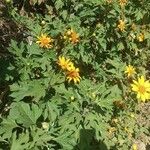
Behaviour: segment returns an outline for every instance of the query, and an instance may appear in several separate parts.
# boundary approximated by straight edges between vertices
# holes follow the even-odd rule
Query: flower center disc
[[[143,94],[143,92],[144,94],[146,90],[144,86],[139,86],[139,92]]]
[[[42,43],[45,45],[49,43],[49,40],[46,38],[45,38],[41,40],[41,44]]]
[[[75,71],[73,71],[68,75],[71,76],[73,79],[73,77],[77,77],[78,75],[79,74]]]

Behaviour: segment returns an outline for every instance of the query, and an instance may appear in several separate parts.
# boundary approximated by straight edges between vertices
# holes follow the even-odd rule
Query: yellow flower
[[[126,67],[125,73],[127,73],[128,77],[129,77],[133,76],[136,72],[135,73],[135,68],[133,66],[129,65],[127,66]]]
[[[79,37],[77,33],[73,31],[71,35],[70,40],[72,44],[75,44],[79,42]]]
[[[132,150],[138,150],[137,145],[135,144],[132,145]]]
[[[125,21],[121,20],[119,20],[119,22],[118,26],[117,26],[120,31],[124,31],[125,29]]]
[[[79,42],[79,36],[74,30],[70,29],[65,33],[64,37],[66,37],[63,39],[67,39],[65,38],[68,37],[72,44],[75,44]]]
[[[133,91],[137,93],[137,98],[143,100],[141,101],[146,102],[144,101],[150,98],[150,84],[148,80],[146,81],[145,82],[144,76],[140,76],[142,77],[138,78],[138,81],[133,80],[133,84],[131,84],[132,88]]]
[[[141,32],[137,38],[139,42],[143,42],[144,40],[144,34],[142,33]]]
[[[37,42],[35,43],[37,43],[41,46],[39,47],[47,48],[51,48],[52,46],[53,39],[50,37],[49,37],[45,34],[41,34],[41,36],[39,36]]]
[[[62,57],[59,56],[57,64],[64,70],[69,70],[69,68],[73,66],[73,63],[69,60],[71,59],[64,59],[66,58],[62,56]]]
[[[108,131],[110,135],[114,133],[117,129],[114,127],[110,127],[108,130]]]
[[[80,78],[79,72],[79,68],[76,68],[72,65],[69,69],[67,73],[67,78],[68,82],[73,81],[74,81],[75,85],[77,82],[80,82],[81,76]]]
[[[127,0],[119,0],[119,3],[121,7],[125,6],[127,2]]]

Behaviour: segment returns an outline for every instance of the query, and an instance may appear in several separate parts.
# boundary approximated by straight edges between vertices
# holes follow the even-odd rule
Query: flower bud
[[[46,23],[43,19],[41,23],[43,25],[45,25]]]

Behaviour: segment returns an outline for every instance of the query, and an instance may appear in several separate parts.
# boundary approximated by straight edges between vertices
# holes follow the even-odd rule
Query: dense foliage
[[[9,14],[17,24],[24,26],[21,42],[16,41],[12,39],[8,49],[11,56],[9,63],[5,67],[5,71],[1,83],[5,83],[9,85],[10,91],[7,100],[6,108],[1,115],[0,128],[0,149],[23,150],[48,150],[52,149],[75,150],[79,149],[82,150],[122,150],[137,149],[134,140],[139,138],[141,134],[149,134],[147,124],[139,124],[137,116],[140,110],[138,106],[141,103],[148,103],[150,96],[149,70],[150,44],[150,2],[143,0],[46,0],[25,0],[23,1],[16,0],[7,2],[9,9]]]

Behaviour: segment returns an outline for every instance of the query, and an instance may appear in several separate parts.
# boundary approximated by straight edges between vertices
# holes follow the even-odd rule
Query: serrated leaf
[[[44,111],[44,115],[45,119],[50,118],[48,119],[52,122],[54,122],[59,115],[59,109],[56,103],[54,102],[52,101],[54,101],[56,97],[55,97],[53,98],[52,98],[51,102],[47,102],[46,106],[44,107],[46,107]]]
[[[40,50],[38,45],[33,43],[34,44],[28,45],[27,44],[27,48],[29,55],[41,55],[42,52],[41,49]]]
[[[42,146],[43,144],[43,146],[47,144],[47,142],[48,142],[54,139],[49,133],[42,129],[33,127],[31,129],[31,133],[32,141],[30,143],[30,148],[39,147],[37,146]]]
[[[8,47],[9,52],[10,52],[15,55],[21,57],[22,57],[22,52],[23,54],[25,44],[22,42],[21,42],[18,47],[18,43],[16,41],[12,40],[11,39],[11,43],[9,49]]]
[[[55,2],[55,6],[57,10],[61,9],[64,5],[64,2],[62,0],[58,0]]]
[[[4,139],[9,139],[10,138],[12,134],[12,130],[17,127],[18,127],[18,126],[15,121],[16,120],[14,120],[11,118],[6,118],[8,119],[3,119],[2,123],[0,125],[0,135],[3,134],[2,137]]]
[[[34,81],[26,82],[22,83],[21,81],[20,85],[18,84],[14,84],[10,86],[12,92],[11,97],[13,97],[15,101],[20,101],[24,99],[25,97],[30,96],[28,97],[33,97],[33,100],[37,101],[41,99],[40,98],[45,96],[45,89],[44,85],[41,84],[41,82],[39,82],[36,80]]]
[[[12,137],[11,146],[10,150],[18,150],[25,149],[23,150],[28,149],[29,145],[28,140],[29,142],[29,132],[23,133],[18,136],[17,135],[16,131],[15,133],[13,133]]]
[[[16,110],[19,115],[18,114],[17,122],[21,124],[23,124],[23,126],[28,127],[32,125],[35,125],[37,120],[40,116],[42,112],[42,111],[37,105],[33,104],[30,106],[32,107],[28,106],[30,105],[22,102],[19,103],[17,103],[16,106]]]
[[[67,18],[68,14],[68,13],[65,9],[64,12],[63,10],[61,14],[64,20]]]

